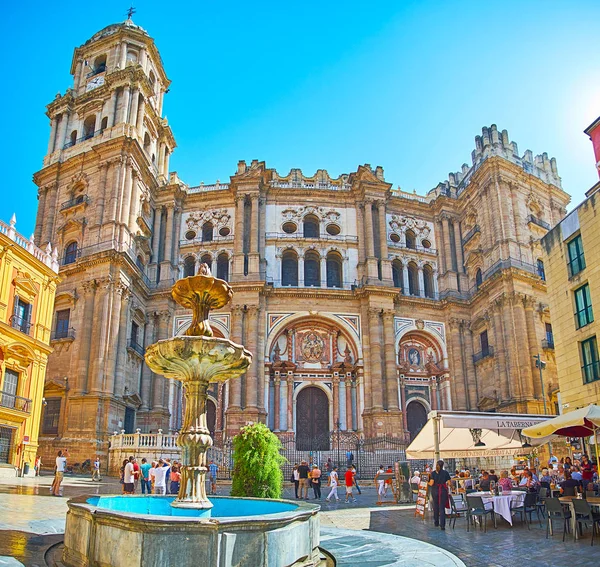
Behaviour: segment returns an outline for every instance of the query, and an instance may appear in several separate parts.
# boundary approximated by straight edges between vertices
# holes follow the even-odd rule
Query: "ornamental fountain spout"
[[[172,288],[172,296],[179,305],[192,310],[193,315],[192,322],[185,335],[159,341],[148,348],[145,355],[146,362],[153,372],[182,382],[185,405],[184,423],[176,441],[181,450],[182,465],[181,480],[178,496],[170,505],[181,508],[211,509],[212,505],[207,496],[205,487],[206,463],[206,452],[213,444],[207,424],[206,408],[208,384],[241,377],[251,363],[252,355],[246,348],[227,339],[214,337],[209,322],[209,310],[222,308],[232,299],[233,293],[227,282],[212,276],[208,265],[202,263],[198,275],[187,277],[177,281]]]

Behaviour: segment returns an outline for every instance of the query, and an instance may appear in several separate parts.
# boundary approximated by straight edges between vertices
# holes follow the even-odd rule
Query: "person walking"
[[[66,470],[67,464],[67,460],[68,452],[65,448],[65,450],[59,450],[57,454],[56,460],[54,481],[51,487],[51,492],[54,496],[61,497],[62,495],[61,484],[64,478],[64,474]]]
[[[35,472],[35,476],[40,476],[40,474],[42,463],[41,457],[38,455],[36,458],[34,468]]]
[[[446,518],[445,510],[449,502],[449,486],[451,479],[449,474],[444,468],[444,462],[440,459],[436,464],[436,468],[431,474],[431,478],[429,481],[432,496],[434,517],[434,526],[439,526],[441,530],[445,530]]]
[[[91,480],[93,481],[98,480],[96,481],[101,481],[100,470],[100,461],[99,456],[96,456],[93,462],[92,469],[92,475]]]
[[[133,463],[134,477],[134,488],[133,493],[137,493],[138,491],[139,481],[141,476],[141,472],[139,463],[138,463],[136,458],[134,456],[132,463]]]
[[[298,467],[300,495],[300,499],[304,499],[308,500],[308,483],[309,469],[308,465],[306,461],[302,461],[299,467]]]
[[[314,497],[316,499],[321,500],[321,475],[322,473],[317,464],[313,464],[310,475],[311,481],[311,485],[313,489]]]
[[[329,476],[328,484],[331,488],[330,492],[326,499],[327,502],[330,502],[331,497],[334,496],[336,501],[339,501],[338,494],[337,495],[338,479],[337,466],[334,466],[332,471]]]
[[[218,465],[211,459],[208,469],[209,468],[210,491],[212,495],[217,495],[217,483]]]
[[[146,458],[142,458],[140,467],[141,479],[141,488],[142,494],[151,494],[152,486],[151,488],[151,483],[149,475],[149,472],[152,467],[151,463],[148,463]]]
[[[299,500],[298,488],[299,490],[299,476],[298,467],[299,467],[298,463],[295,463],[292,471],[291,480],[294,484],[295,492],[295,498]]]
[[[378,496],[377,504],[381,504],[384,496],[385,488],[385,479],[380,476],[386,473],[382,464],[379,468],[375,476],[375,484],[377,488],[377,492]]]
[[[354,485],[356,488],[358,494],[360,495],[363,493],[362,492],[359,486],[357,476],[357,470],[355,465],[353,464],[352,463],[352,468],[354,475]]]
[[[351,465],[349,465],[345,474],[346,493],[345,502],[346,504],[350,501],[356,502],[356,498],[354,498],[353,493],[354,477],[354,473]]]

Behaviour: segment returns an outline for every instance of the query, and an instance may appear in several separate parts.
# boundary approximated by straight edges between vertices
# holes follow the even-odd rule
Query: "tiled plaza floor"
[[[461,559],[467,567],[517,567],[524,566],[547,567],[600,567],[600,538],[596,538],[594,547],[590,547],[591,539],[591,527],[584,532],[583,538],[575,542],[569,533],[562,543],[562,527],[555,521],[555,534],[547,540],[545,524],[540,528],[535,515],[530,531],[519,519],[515,519],[513,528],[502,518],[498,519],[498,529],[494,528],[493,524],[488,517],[487,533],[478,529],[467,532],[465,518],[458,518],[454,529],[447,525],[445,531],[435,528],[431,520],[422,521],[413,517],[413,510],[377,510],[370,513],[370,530],[405,536],[429,543],[447,550]]]

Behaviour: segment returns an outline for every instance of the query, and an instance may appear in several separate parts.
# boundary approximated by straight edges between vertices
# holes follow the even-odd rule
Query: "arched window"
[[[229,280],[229,259],[226,253],[224,252],[218,256],[217,261],[217,278],[227,281]]]
[[[144,150],[147,152],[149,152],[151,143],[150,137],[148,133],[145,133],[144,138]]]
[[[84,121],[83,128],[83,138],[86,139],[92,138],[94,136],[96,119],[95,114],[87,117]]]
[[[414,262],[410,262],[408,265],[409,292],[410,295],[418,296],[419,294],[418,270],[417,266]]]
[[[481,269],[478,268],[475,275],[475,281],[476,289],[480,289],[479,288],[481,285],[483,280],[482,276],[482,272]]]
[[[214,240],[213,239],[213,224],[210,222],[206,222],[202,227],[202,240],[206,242]]]
[[[319,220],[316,216],[312,215],[306,215],[303,220],[303,236],[306,238],[319,238],[320,234],[319,224]]]
[[[429,264],[425,265],[423,270],[424,282],[424,296],[430,298],[434,298],[434,293],[433,270]]]
[[[416,239],[415,234],[412,230],[408,230],[405,234],[406,247],[412,249],[416,249]]]
[[[107,59],[106,55],[100,55],[94,60],[93,69],[93,74],[97,74],[105,72],[106,68],[106,63]]]
[[[298,286],[298,261],[297,254],[291,250],[286,250],[282,255],[282,261],[281,276],[282,286]]]
[[[308,251],[304,257],[304,284],[306,287],[311,286],[319,287],[321,285],[320,276],[320,258],[317,252],[313,251]]]
[[[102,131],[108,128],[108,117],[103,117],[105,118],[102,118],[100,130]]]
[[[327,287],[332,287],[343,288],[343,274],[342,259],[338,253],[330,252],[327,256],[326,260],[327,280]]]
[[[544,282],[546,280],[544,262],[540,259],[538,259],[536,264],[538,277],[539,276]]]
[[[73,130],[70,135],[70,145],[72,146],[76,144],[77,140],[77,134],[78,136],[77,130]]]
[[[74,241],[69,243],[66,247],[63,262],[64,266],[65,265],[71,264],[75,262],[77,258],[78,246],[76,241]]]
[[[402,263],[397,259],[392,262],[392,274],[394,287],[401,289],[403,288],[403,270]]]
[[[195,259],[193,256],[189,256],[185,258],[184,263],[184,271],[183,276],[185,277],[194,276],[195,274]]]
[[[136,258],[136,264],[139,269],[143,272],[144,270],[144,260],[142,256],[140,255],[139,254]]]

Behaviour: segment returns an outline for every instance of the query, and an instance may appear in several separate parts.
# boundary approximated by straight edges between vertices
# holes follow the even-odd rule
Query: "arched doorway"
[[[414,439],[427,422],[427,412],[424,406],[420,403],[416,401],[411,401],[408,405],[406,410],[407,414],[407,425],[410,433],[411,441]]]
[[[215,437],[216,423],[216,406],[214,402],[210,399],[206,401],[207,419],[207,425],[210,432],[211,437]]]
[[[302,389],[298,395],[296,402],[296,428],[297,450],[329,450],[329,401],[324,391],[320,388],[311,386]]]

